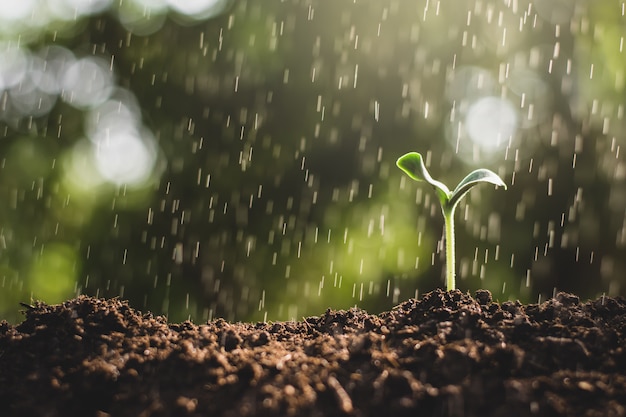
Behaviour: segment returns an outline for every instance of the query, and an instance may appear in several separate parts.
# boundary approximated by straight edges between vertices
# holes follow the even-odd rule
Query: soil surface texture
[[[583,303],[574,295],[563,293],[541,304],[522,305],[518,302],[495,303],[489,291],[477,291],[474,297],[459,291],[446,292],[438,290],[404,302],[388,312],[372,315],[358,308],[345,311],[327,310],[323,315],[293,322],[233,324],[220,319],[199,326],[190,322],[171,324],[164,318],[138,312],[119,299],[103,300],[82,296],[59,305],[36,304],[25,308],[25,320],[16,326],[0,322],[0,416],[440,416],[626,416],[626,300],[606,297]]]

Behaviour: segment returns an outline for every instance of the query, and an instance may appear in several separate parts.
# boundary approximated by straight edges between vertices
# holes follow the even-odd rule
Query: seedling
[[[416,152],[410,152],[400,157],[397,161],[396,165],[411,178],[416,181],[423,181],[433,186],[441,206],[445,224],[446,262],[446,285],[448,290],[455,290],[455,247],[454,214],[456,206],[465,194],[467,194],[471,188],[480,183],[489,183],[507,188],[503,180],[495,173],[487,169],[478,169],[473,171],[462,180],[453,191],[450,191],[446,185],[439,181],[433,179],[430,175],[425,166],[421,155]]]

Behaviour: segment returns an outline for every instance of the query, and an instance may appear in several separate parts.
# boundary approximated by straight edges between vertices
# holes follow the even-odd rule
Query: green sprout
[[[453,191],[450,191],[446,185],[439,181],[433,179],[430,175],[425,166],[421,155],[416,152],[410,152],[400,157],[397,161],[396,165],[411,178],[416,181],[423,181],[433,186],[441,206],[445,224],[446,260],[446,284],[448,290],[455,290],[455,269],[454,216],[455,208],[464,195],[468,193],[471,188],[480,183],[489,183],[507,188],[503,180],[495,173],[487,169],[478,169],[473,171],[462,180]]]

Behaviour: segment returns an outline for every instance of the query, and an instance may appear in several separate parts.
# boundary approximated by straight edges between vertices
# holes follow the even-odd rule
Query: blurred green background
[[[21,321],[19,301],[57,303],[81,294],[128,299],[138,309],[166,315],[173,321],[221,318],[242,321],[295,319],[356,305],[374,313],[444,285],[443,217],[430,187],[410,181],[394,165],[404,152],[419,151],[426,157],[431,174],[452,187],[471,170],[482,166],[498,173],[510,187],[507,192],[484,186],[473,189],[457,210],[457,285],[463,291],[489,288],[496,299],[532,302],[550,297],[555,290],[572,291],[584,298],[625,293],[626,197],[625,132],[626,22],[624,1],[518,1],[208,0],[25,0],[0,4],[0,319]]]

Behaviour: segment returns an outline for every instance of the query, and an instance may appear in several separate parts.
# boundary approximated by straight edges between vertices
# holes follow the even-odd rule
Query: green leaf
[[[416,181],[423,181],[433,186],[442,205],[442,207],[448,204],[451,195],[450,191],[446,185],[432,178],[425,166],[421,154],[413,151],[402,156],[397,160],[396,165],[411,178]]]
[[[468,174],[457,186],[451,194],[449,203],[453,208],[469,190],[479,183],[490,183],[498,186],[502,186],[506,190],[507,187],[503,180],[496,174],[492,171],[487,169],[477,169]]]

